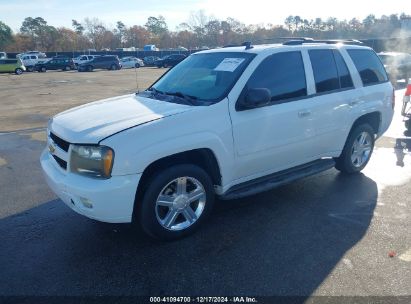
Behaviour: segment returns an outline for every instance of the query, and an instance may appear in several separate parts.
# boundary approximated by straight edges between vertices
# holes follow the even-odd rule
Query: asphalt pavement
[[[95,295],[126,296],[201,295],[206,296],[233,295],[264,296],[281,295],[306,297],[319,296],[398,296],[411,295],[411,136],[405,132],[404,124],[399,113],[404,89],[398,89],[396,115],[389,131],[377,143],[372,159],[362,174],[345,176],[333,169],[255,196],[233,201],[218,201],[210,219],[196,234],[175,242],[158,242],[147,237],[131,224],[109,224],[93,221],[73,212],[49,190],[43,178],[38,158],[45,145],[43,129],[0,133],[0,296],[86,296]]]

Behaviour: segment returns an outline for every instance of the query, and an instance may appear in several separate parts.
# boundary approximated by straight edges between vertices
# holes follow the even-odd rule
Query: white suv
[[[365,167],[372,154],[375,140],[387,130],[393,117],[394,91],[381,62],[373,50],[367,47],[340,43],[332,44],[300,40],[282,44],[230,47],[199,52],[190,56],[159,79],[146,91],[99,101],[68,110],[51,119],[48,126],[48,144],[41,157],[41,164],[50,187],[73,210],[87,217],[106,222],[139,222],[147,233],[157,238],[170,239],[181,237],[193,231],[204,221],[212,209],[215,196],[225,199],[237,198],[268,190],[279,185],[334,167],[345,173],[357,173]]]

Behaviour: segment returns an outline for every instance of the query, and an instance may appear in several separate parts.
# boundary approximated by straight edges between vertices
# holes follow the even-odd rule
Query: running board
[[[334,167],[335,163],[334,159],[320,159],[315,161],[311,162],[295,167],[271,174],[272,175],[265,176],[233,186],[224,194],[219,198],[223,200],[229,200],[236,199],[252,195],[269,190],[296,180],[316,174]]]

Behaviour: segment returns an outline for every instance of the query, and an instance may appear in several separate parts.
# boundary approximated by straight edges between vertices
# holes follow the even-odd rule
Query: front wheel
[[[374,131],[370,125],[366,124],[362,124],[354,128],[350,133],[347,140],[342,153],[336,161],[336,169],[344,173],[350,174],[360,172],[367,164],[371,157],[373,151],[375,139],[375,135]]]
[[[20,68],[16,68],[15,70],[15,74],[18,75],[19,75],[23,74],[23,70]]]
[[[213,184],[208,174],[202,169],[194,165],[185,164],[171,167],[158,172],[151,179],[148,183],[140,206],[138,219],[140,222],[144,231],[153,237],[166,240],[176,239],[187,235],[191,233],[199,227],[209,214],[213,206],[214,198]]]
[[[112,64],[110,69],[113,70],[117,70],[117,66],[114,64]]]

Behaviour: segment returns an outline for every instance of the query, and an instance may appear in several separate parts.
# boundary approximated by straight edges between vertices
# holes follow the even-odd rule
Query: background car
[[[165,68],[174,66],[186,58],[186,55],[182,54],[173,54],[164,57],[154,62],[154,65],[158,67],[158,68],[163,67]]]
[[[74,63],[72,59],[67,57],[53,57],[51,60],[44,62],[37,63],[34,67],[34,70],[41,72],[45,72],[48,70],[59,70],[68,71],[74,69],[75,69]]]
[[[4,59],[0,59],[0,72],[13,73],[20,75],[26,70],[23,63],[22,62],[19,58],[12,59],[8,59],[2,58]]]
[[[144,61],[145,66],[154,66],[155,61],[159,60],[160,58],[157,56],[147,56],[143,58],[143,63]]]
[[[383,52],[378,54],[386,69],[389,75],[392,80],[403,79],[407,79],[411,77],[411,55],[406,53],[392,52]]]
[[[22,54],[17,54],[16,57],[20,57],[26,55],[35,55],[42,59],[43,58],[47,58],[46,54],[42,52],[36,51],[27,51],[29,52],[20,53]]]
[[[19,57],[22,61],[28,72],[31,72],[35,70],[36,63],[37,64],[44,63],[52,59],[50,58],[39,58],[38,55],[30,54],[24,54],[26,55],[22,55]]]
[[[107,56],[101,56],[93,58],[92,60],[86,63],[80,64],[78,67],[78,71],[92,71],[95,69],[100,69],[117,70],[121,69],[122,66],[117,56],[109,55],[105,55]]]
[[[81,64],[86,63],[94,59],[98,55],[81,55],[73,59],[73,61],[76,67],[77,67]]]
[[[122,68],[138,68],[144,66],[144,61],[136,57],[123,57],[120,61]]]
[[[0,52],[0,59],[7,58],[7,53],[5,52]]]

